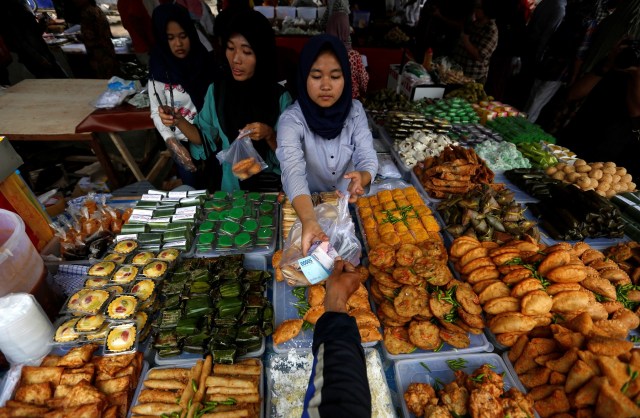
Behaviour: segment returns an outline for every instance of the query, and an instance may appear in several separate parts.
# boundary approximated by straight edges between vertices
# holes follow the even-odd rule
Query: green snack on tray
[[[273,226],[273,217],[269,216],[261,216],[259,219],[259,224],[261,228],[269,227]]]
[[[232,202],[232,207],[235,208],[240,208],[244,207],[247,203],[246,199],[242,198],[237,198],[239,199],[234,199]]]
[[[227,280],[220,284],[219,290],[221,297],[226,298],[236,297],[240,295],[242,287],[239,281],[233,280]]]
[[[226,218],[234,221],[241,219],[244,214],[244,210],[241,208],[234,208],[230,210]]]
[[[257,234],[257,238],[260,240],[269,240],[272,238],[273,234],[273,229],[269,228],[260,228]]]
[[[128,224],[130,223],[123,225],[121,229],[121,234],[127,234],[142,233],[147,232],[148,228],[147,224]]]
[[[228,206],[228,202],[224,201],[213,201],[211,206],[213,206],[211,208],[216,211],[220,211],[224,209]]]
[[[194,296],[187,300],[185,306],[185,310],[184,310],[186,318],[198,318],[205,315],[213,312],[213,307],[211,303],[211,300],[207,294],[203,296]],[[178,322],[178,327],[180,324]]]
[[[210,232],[211,233],[204,233],[199,235],[198,240],[198,245],[211,245],[214,239],[214,234]]]
[[[207,293],[211,290],[211,286],[206,282],[202,281],[203,282],[196,282],[192,283],[189,289],[191,294],[203,294]]]
[[[162,242],[162,234],[160,233],[140,233],[142,234],[138,234],[138,242],[141,244],[161,244]]]
[[[258,192],[250,192],[247,197],[251,201],[260,201],[262,196],[262,194]]]
[[[235,199],[243,198],[245,194],[245,191],[241,190],[237,190],[232,192],[232,198]]]
[[[240,230],[240,226],[237,222],[227,221],[222,224],[221,231],[222,232],[229,235],[233,235],[239,232]]]
[[[205,221],[199,226],[199,230],[201,233],[212,232],[214,227],[213,223],[210,221]]]
[[[245,232],[241,232],[234,238],[234,242],[237,247],[245,247],[250,245],[252,240],[251,241],[251,236],[249,233]]]
[[[166,230],[170,222],[167,220],[165,220],[169,218],[166,218],[162,219],[152,219],[148,222],[147,226],[148,224],[150,231],[155,232],[161,232]]]
[[[178,337],[188,336],[196,333],[198,329],[197,324],[199,318],[190,318],[186,317],[188,318],[183,318],[179,320],[176,328],[176,333]]]
[[[177,348],[178,344],[177,337],[175,330],[167,330],[165,331],[160,331],[157,335],[154,341],[154,347],[159,350],[164,349]]]
[[[207,216],[207,220],[210,221],[216,221],[220,220],[220,212],[218,212],[212,211],[214,212],[210,212]]]
[[[175,209],[172,207],[168,208],[159,208],[154,211],[153,216],[156,217],[166,217],[171,216],[175,214]]]
[[[173,309],[171,310],[164,310],[160,317],[160,328],[162,329],[175,328],[181,315],[180,309]]]
[[[189,231],[183,230],[175,230],[173,231],[168,231],[164,233],[164,240],[165,242],[174,241],[184,240],[188,239],[190,235]]]
[[[228,193],[224,191],[216,191],[213,195],[213,199],[216,200],[222,200],[227,199],[228,195]]]
[[[258,226],[258,222],[252,219],[248,219],[244,221],[243,220],[242,227],[246,232],[254,232],[257,230]]]
[[[190,225],[188,223],[180,222],[171,222],[167,227],[167,231],[186,231],[190,229]]]
[[[272,213],[274,209],[274,205],[271,203],[261,203],[259,207],[261,213],[264,214],[270,214]]]
[[[228,298],[223,297],[217,304],[216,306],[218,310],[218,318],[236,318],[238,314],[242,311],[242,307],[243,303],[242,300],[236,297]]]
[[[157,206],[157,202],[153,201],[138,201],[135,206],[135,208],[154,208]]]
[[[275,194],[266,194],[264,195],[263,196],[263,202],[274,203],[277,201],[278,196]]]
[[[218,239],[217,246],[219,248],[223,248],[221,249],[227,248],[231,248],[233,245],[233,241],[232,237],[225,235],[220,235]]]

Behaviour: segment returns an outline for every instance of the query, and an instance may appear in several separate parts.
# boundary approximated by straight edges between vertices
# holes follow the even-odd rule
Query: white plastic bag
[[[218,153],[217,157],[221,164],[225,162],[232,165],[232,173],[241,180],[245,180],[267,168],[268,166],[254,148],[249,137],[245,137],[236,139],[227,150],[223,150]]]
[[[385,178],[390,178],[399,179],[403,177],[397,168],[391,156],[378,154],[378,176]]]
[[[338,207],[324,203],[319,205],[314,208],[319,225],[327,235],[332,246],[343,260],[347,261],[355,266],[359,265],[361,256],[361,245],[355,233],[355,227],[348,209],[349,194],[345,194],[338,201]],[[309,286],[310,282],[301,271],[298,261],[303,258],[301,241],[302,225],[298,218],[293,225],[284,246],[282,258],[280,264],[284,276],[290,286]]]

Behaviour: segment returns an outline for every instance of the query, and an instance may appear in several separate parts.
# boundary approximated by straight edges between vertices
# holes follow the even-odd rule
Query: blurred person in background
[[[117,7],[123,26],[129,34],[132,42],[133,48],[139,61],[146,66],[148,64],[149,54],[154,43],[151,19],[151,15],[153,11],[153,6],[150,11],[142,0],[118,0]]]
[[[95,0],[74,0],[75,4],[79,8],[80,12],[81,38],[86,48],[89,63],[95,78],[107,79],[120,73],[120,68],[119,64],[112,41],[112,36],[108,20],[101,8],[97,5]]]
[[[499,34],[495,19],[497,15],[499,5],[496,0],[477,0],[474,15],[474,19],[471,23],[467,24],[452,54],[451,58],[462,67],[465,76],[470,78],[481,84],[486,82],[488,74],[490,60],[497,46]]]
[[[43,29],[37,20],[31,9],[24,0],[4,0],[1,5],[0,22],[0,34],[9,50],[18,56],[18,61],[22,64],[37,78],[67,78],[67,74],[62,69],[42,37]]]
[[[351,27],[349,24],[349,16],[343,12],[335,12],[329,19],[327,24],[326,33],[337,37],[344,45],[347,50],[351,70],[352,88],[352,99],[359,99],[365,95],[369,80],[369,75],[364,66],[361,54],[352,48],[350,35]]]

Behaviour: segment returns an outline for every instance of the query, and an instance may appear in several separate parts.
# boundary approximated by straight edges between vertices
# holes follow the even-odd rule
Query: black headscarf
[[[155,44],[150,55],[149,69],[151,77],[157,81],[182,86],[189,95],[198,111],[202,109],[206,93],[209,86],[215,78],[215,66],[213,55],[209,53],[200,41],[195,27],[186,8],[176,4],[170,3],[157,6],[153,11],[152,19]],[[186,33],[190,41],[190,50],[188,55],[182,59],[175,57],[170,49],[167,37],[167,26],[170,21],[178,23]]]
[[[326,34],[313,36],[306,44],[301,52],[297,83],[298,93],[298,101],[306,121],[311,130],[325,139],[331,139],[338,136],[351,109],[352,101],[351,93],[352,89],[351,73],[347,50],[341,41],[336,37]],[[344,88],[342,94],[336,103],[328,108],[322,108],[312,101],[307,92],[307,80],[313,64],[321,52],[329,49],[335,54],[342,69],[344,81]]]
[[[272,127],[276,125],[280,113],[279,101],[282,90],[276,82],[276,71],[277,67],[275,35],[268,20],[259,12],[252,10],[247,10],[236,15],[230,23],[227,34],[223,40],[223,48],[225,49],[230,36],[237,34],[244,36],[251,46],[256,58],[256,66],[253,77],[244,81],[237,81],[233,78],[228,60],[224,60],[225,73],[222,82],[215,85],[216,108],[222,129],[231,143],[237,137],[240,130],[249,123],[262,122]],[[264,158],[269,148],[265,141],[254,141],[253,145]]]

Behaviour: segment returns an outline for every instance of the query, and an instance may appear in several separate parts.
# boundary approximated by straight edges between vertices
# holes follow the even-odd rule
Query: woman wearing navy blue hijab
[[[329,239],[317,222],[310,197],[311,193],[330,191],[348,192],[353,200],[365,193],[365,189],[375,177],[378,164],[364,108],[360,102],[351,98],[351,76],[347,50],[339,39],[330,35],[323,34],[311,38],[301,52],[297,84],[299,99],[281,115],[278,125],[276,154],[281,164],[283,188],[294,207],[302,223],[302,250],[305,255],[313,241]]]
[[[206,93],[215,76],[215,63],[212,54],[207,51],[200,41],[193,23],[188,12],[184,7],[172,3],[158,6],[153,11],[152,19],[155,44],[151,52],[149,65],[150,77],[148,88],[150,102],[151,116],[158,131],[165,141],[167,148],[171,150],[178,167],[178,173],[184,184],[194,187],[200,187],[195,174],[196,170],[189,151],[187,138],[179,128],[164,126],[160,116],[160,110],[174,112],[181,115],[191,122],[202,109]]]

